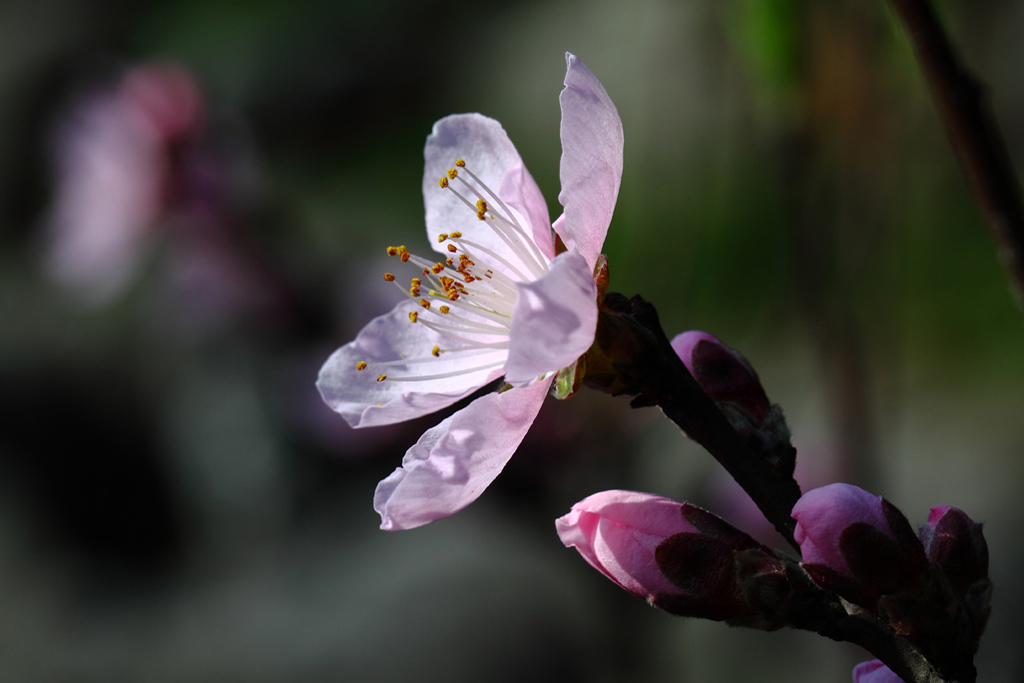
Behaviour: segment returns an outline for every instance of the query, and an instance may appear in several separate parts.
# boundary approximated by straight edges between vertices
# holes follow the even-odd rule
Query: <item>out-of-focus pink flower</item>
[[[855,666],[852,673],[853,683],[903,683],[903,679],[900,678],[880,661],[876,659],[863,662]]]
[[[95,91],[76,102],[57,129],[52,149],[56,179],[54,197],[45,221],[48,239],[46,266],[52,278],[84,301],[98,303],[113,297],[132,278],[145,251],[149,231],[165,211],[173,173],[170,146],[199,131],[203,120],[203,102],[198,86],[185,71],[166,65],[144,65],[127,71],[117,84]]]
[[[503,376],[512,389],[482,396],[426,433],[406,454],[403,465],[378,485],[373,502],[385,530],[409,529],[455,513],[476,499],[505,466],[537,415],[555,373],[576,361],[593,343],[597,317],[596,286],[593,273],[612,215],[622,172],[622,130],[618,113],[600,82],[575,56],[567,54],[566,86],[561,95],[561,170],[563,215],[551,225],[544,198],[499,122],[477,114],[453,115],[438,121],[426,143],[423,187],[428,235],[440,256],[420,258],[401,245],[388,252],[414,268],[406,302],[368,324],[353,341],[337,350],[322,367],[317,385],[325,401],[354,427],[393,424],[438,411]],[[557,255],[554,234],[558,235],[569,250]]]

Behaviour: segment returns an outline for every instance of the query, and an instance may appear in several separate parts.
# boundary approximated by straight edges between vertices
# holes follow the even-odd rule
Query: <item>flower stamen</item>
[[[419,324],[448,341],[443,348],[439,342],[423,349],[423,355],[375,363],[360,360],[356,365],[357,372],[373,368],[377,381],[419,381],[446,378],[502,366],[509,348],[512,318],[520,283],[535,281],[549,272],[549,262],[516,213],[468,167],[461,157],[438,181],[440,188],[449,190],[488,227],[507,249],[490,239],[468,239],[459,231],[437,233],[438,249],[451,255],[443,261],[432,261],[412,253],[403,245],[387,247],[387,254],[420,268],[420,275],[411,278],[406,289],[391,272],[384,273],[384,280],[395,284],[403,294],[418,305],[407,313],[410,323]],[[435,362],[442,354],[458,368],[434,374],[418,374],[414,369],[422,363]],[[479,354],[487,356],[468,368],[459,360]],[[456,190],[454,181],[460,182],[463,187]],[[431,305],[439,298],[444,304]]]

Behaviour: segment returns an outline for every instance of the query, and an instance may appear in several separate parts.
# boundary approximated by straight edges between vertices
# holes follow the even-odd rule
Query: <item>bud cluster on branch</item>
[[[610,490],[587,497],[556,523],[562,542],[621,587],[670,613],[763,629],[796,628],[859,644],[879,657],[880,662],[863,664],[857,676],[865,681],[888,675],[908,681],[974,681],[973,659],[990,612],[991,582],[988,576],[988,553],[981,526],[955,507],[935,507],[917,534],[903,513],[886,500],[847,483],[835,483],[801,494],[792,474],[796,456],[780,407],[771,404],[751,363],[741,354],[705,332],[685,332],[669,343],[650,303],[609,293],[602,302],[594,347],[586,355],[584,384],[615,394],[634,395],[633,407],[656,405],[728,469],[801,556],[799,560],[765,546],[707,510],[651,494]]]

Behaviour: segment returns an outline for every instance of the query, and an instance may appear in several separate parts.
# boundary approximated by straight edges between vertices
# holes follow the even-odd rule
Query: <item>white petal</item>
[[[374,507],[382,515],[381,529],[397,530],[414,528],[453,514],[473,502],[499,474],[520,444],[536,417],[547,393],[550,382],[541,382],[530,386],[482,396],[426,432],[404,457],[402,466],[378,484],[374,498]]]
[[[556,227],[568,247],[577,247],[593,269],[600,253],[612,216],[621,180],[623,161],[623,134],[621,120],[613,103],[598,79],[573,55],[566,53],[567,71],[564,89],[560,96],[562,112],[561,135],[563,150],[560,169],[561,187],[559,202],[565,207],[564,218]]]
[[[512,321],[509,356],[505,368],[506,381],[514,385],[530,382],[547,373],[556,371],[571,364],[587,351],[593,343],[597,321],[597,290],[591,269],[581,254],[574,250],[558,256],[552,263],[550,273],[534,283],[520,284]]]
[[[443,245],[437,244],[437,234],[460,231],[465,238],[484,245],[517,264],[521,262],[505,242],[483,221],[449,190],[440,187],[438,181],[460,158],[466,161],[467,168],[509,205],[528,238],[537,239],[534,235],[548,233],[547,242],[552,243],[544,199],[532,178],[526,171],[521,158],[499,122],[479,114],[460,114],[446,117],[436,122],[424,149],[425,163],[423,187],[428,237],[435,250],[450,256]],[[478,197],[458,180],[452,180],[449,185],[474,204]],[[501,210],[489,195],[481,193],[491,209]],[[535,220],[545,220],[545,226],[532,225]],[[460,169],[463,178],[472,182],[468,175]]]
[[[354,428],[396,423],[431,413],[457,401],[502,375],[501,364],[508,351],[497,350],[470,356],[459,353],[444,353],[435,358],[430,353],[434,345],[446,346],[446,339],[420,323],[411,323],[408,313],[415,310],[424,317],[428,314],[413,301],[399,303],[391,312],[372,320],[353,341],[334,352],[320,371],[317,386],[325,402]],[[395,381],[403,377],[444,374],[455,373],[452,377],[417,381]],[[410,361],[375,371],[374,363],[399,360]],[[368,369],[358,371],[355,365],[361,361],[369,363]],[[381,382],[376,381],[377,374],[385,374],[390,378]],[[497,366],[480,370],[471,369],[487,364]]]
[[[503,179],[499,195],[506,204],[527,217],[533,228],[532,238],[549,261],[554,258],[554,238],[546,202],[538,186],[524,165],[508,169]]]

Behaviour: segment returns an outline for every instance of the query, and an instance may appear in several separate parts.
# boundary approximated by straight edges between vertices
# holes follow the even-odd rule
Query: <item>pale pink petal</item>
[[[426,432],[406,454],[401,467],[379,483],[374,496],[374,507],[382,517],[381,528],[387,530],[411,529],[454,514],[474,501],[499,474],[518,447],[532,424],[546,396],[550,382],[539,382],[533,385],[488,394],[479,398]]]
[[[547,373],[556,371],[571,364],[587,351],[593,342],[597,320],[596,287],[591,268],[576,250],[560,255],[552,262],[550,272],[536,282],[518,285],[518,297],[514,309],[510,337],[510,350],[505,369],[506,381],[514,385],[532,381]]]
[[[522,164],[507,171],[502,181],[499,196],[507,205],[526,216],[532,227],[532,238],[549,261],[555,257],[554,239],[547,204],[538,186],[525,166]]]
[[[501,366],[507,354],[504,350],[480,352],[430,354],[434,345],[444,345],[446,340],[422,324],[409,322],[409,311],[426,314],[414,301],[399,303],[391,312],[372,320],[353,341],[334,352],[321,369],[316,385],[325,402],[353,427],[365,427],[396,423],[434,412],[468,395],[502,374]],[[397,381],[403,377],[447,374],[456,373],[449,377],[411,381]],[[376,370],[373,363],[398,360],[408,362]],[[367,369],[359,371],[355,365],[361,361],[369,363]],[[377,374],[387,374],[388,380],[377,382]]]
[[[623,161],[623,134],[621,121],[616,108],[598,79],[574,55],[566,53],[567,71],[564,89],[560,96],[562,113],[561,136],[563,151],[560,168],[561,190],[558,201],[564,206],[564,221],[556,221],[556,229],[568,247],[576,246],[593,268],[600,253],[612,216],[621,180]]]
[[[460,114],[446,117],[436,122],[425,146],[425,168],[422,188],[426,210],[426,224],[428,237],[434,249],[448,256],[446,246],[438,243],[437,236],[442,233],[461,232],[464,237],[495,251],[518,266],[521,262],[506,243],[489,227],[488,222],[479,220],[474,209],[467,206],[450,190],[439,186],[439,179],[462,158],[466,163],[466,168],[474,174],[507,204],[525,232],[523,240],[548,231],[547,245],[552,244],[544,200],[536,184],[526,171],[521,158],[499,122],[479,114]],[[450,180],[450,186],[474,204],[478,198],[460,179]],[[501,210],[491,196],[482,191],[481,195],[492,209]],[[464,169],[458,169],[462,177],[473,182]],[[554,251],[541,240],[541,250]],[[532,221],[544,219],[544,225],[532,225]]]

